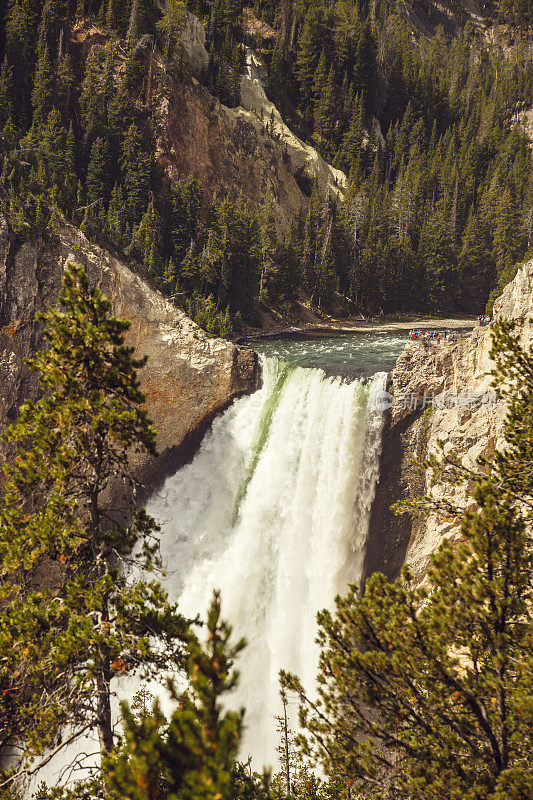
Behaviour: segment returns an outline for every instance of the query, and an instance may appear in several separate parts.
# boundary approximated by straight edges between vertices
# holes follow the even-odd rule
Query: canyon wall
[[[156,159],[159,166],[172,181],[194,173],[209,196],[220,198],[241,192],[257,207],[261,205],[268,192],[272,193],[280,229],[285,229],[294,215],[300,210],[306,199],[298,184],[289,157],[280,143],[270,136],[255,116],[242,108],[228,108],[210,94],[195,78],[172,83],[171,90],[158,99],[154,118],[157,143]]]
[[[311,145],[307,144],[294,134],[284,121],[276,106],[269,100],[265,91],[267,80],[267,70],[258,53],[247,47],[245,51],[245,67],[240,86],[242,105],[245,111],[240,108],[236,111],[242,115],[250,111],[249,119],[259,131],[271,129],[270,135],[277,141],[287,155],[292,171],[311,185],[316,181],[322,193],[329,193],[342,200],[347,182],[347,177],[342,171],[327,163]]]
[[[428,489],[428,475],[421,466],[428,453],[438,453],[438,440],[444,442],[444,452],[455,451],[467,467],[475,467],[478,456],[489,457],[501,445],[505,406],[494,397],[491,385],[491,336],[489,327],[477,327],[471,334],[454,342],[408,342],[388,380],[388,389],[392,397],[384,428],[379,482],[372,511],[365,566],[365,578],[374,571],[383,572],[391,578],[397,575],[403,563],[409,564],[415,576],[420,579],[425,573],[429,557],[444,537],[455,538],[459,532],[455,522],[432,515],[426,518],[414,518],[407,512],[397,517],[391,509],[392,504],[417,497]],[[494,317],[515,320],[522,346],[529,348],[533,342],[533,260],[523,266],[495,304]],[[460,503],[465,503],[464,489],[445,485],[436,490]]]
[[[274,199],[278,227],[282,232],[306,202],[306,195],[316,180],[322,192],[328,191],[341,199],[347,179],[343,172],[327,163],[315,149],[298,138],[284,122],[278,110],[265,93],[266,69],[258,54],[246,46],[244,71],[240,83],[241,106],[230,108],[211,95],[197,80],[208,60],[204,25],[192,14],[188,13],[182,37],[183,57],[190,73],[168,83],[156,102],[157,162],[171,180],[193,173],[208,191],[218,197],[241,192],[259,208],[269,191]],[[248,9],[246,17],[248,26],[261,24]]]
[[[57,300],[64,265],[70,260],[82,263],[86,268],[91,282],[100,286],[112,302],[114,314],[132,321],[126,341],[135,347],[137,356],[148,355],[148,363],[140,373],[141,387],[146,396],[146,406],[158,432],[159,458],[154,462],[145,458],[137,463],[138,476],[152,485],[187,454],[187,450],[215,414],[237,396],[255,389],[258,377],[257,357],[253,351],[240,349],[229,341],[210,338],[183,313],[154,289],[125,263],[92,244],[77,230],[69,226],[62,227],[54,241],[15,245],[6,218],[0,214],[0,431],[16,418],[18,409],[23,399],[38,397],[37,379],[24,364],[24,359],[43,346],[42,325],[36,319],[37,313]]]

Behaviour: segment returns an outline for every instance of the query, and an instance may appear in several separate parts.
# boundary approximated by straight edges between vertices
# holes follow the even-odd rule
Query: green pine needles
[[[116,798],[128,797],[134,800],[151,800],[158,797],[167,800],[230,800],[232,772],[236,758],[242,730],[243,712],[222,711],[221,701],[235,686],[239,674],[233,669],[234,660],[244,646],[244,640],[230,643],[231,629],[220,617],[220,596],[215,593],[207,618],[207,640],[204,644],[190,631],[187,637],[188,664],[187,668],[188,690],[181,693],[175,683],[169,682],[169,688],[177,706],[168,723],[156,702],[151,713],[136,718],[127,704],[123,704],[125,744],[115,757],[108,760],[106,766],[109,782]]]

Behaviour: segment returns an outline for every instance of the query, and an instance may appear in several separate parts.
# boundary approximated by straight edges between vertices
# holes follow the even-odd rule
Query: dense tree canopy
[[[14,761],[26,770],[30,761],[43,759],[45,751],[92,730],[96,734],[102,756],[115,746],[111,710],[112,678],[134,672],[148,677],[180,665],[185,623],[156,580],[138,579],[139,569],[149,576],[159,565],[155,522],[140,508],[129,507],[128,493],[135,484],[129,463],[134,452],[155,453],[155,433],[144,411],[139,408],[144,399],[136,375],[145,360],[136,360],[123,339],[129,323],[111,316],[109,301],[96,289],[90,289],[83,268],[71,265],[66,268],[58,306],[44,314],[49,348],[32,358],[31,367],[38,372],[44,396],[36,402],[26,402],[4,438],[17,447],[13,461],[5,467],[6,478],[5,497],[0,508],[0,601],[0,743],[7,751],[22,755]],[[114,502],[111,508],[105,498],[112,488]],[[62,737],[62,727],[69,725],[68,737]]]
[[[269,92],[291,125],[349,177],[343,204],[302,182],[309,201],[282,236],[272,196],[266,193],[262,209],[235,195],[213,201],[193,175],[182,175],[170,187],[155,166],[155,138],[150,116],[157,96],[168,89],[168,76],[185,81],[178,40],[187,10],[181,0],[170,0],[162,7],[145,0],[124,3],[56,0],[12,0],[3,19],[0,82],[1,182],[16,234],[23,239],[48,234],[62,212],[82,231],[140,262],[149,277],[212,334],[230,335],[245,320],[252,321],[262,303],[288,317],[301,290],[319,310],[411,310],[480,312],[508,278],[533,241],[533,183],[530,145],[518,120],[532,93],[533,73],[529,43],[528,3],[503,1],[487,12],[516,34],[514,40],[496,39],[489,45],[478,30],[467,24],[452,39],[439,27],[431,37],[414,36],[404,13],[388,0],[373,4],[325,0],[297,4],[289,0],[257,0],[254,12],[273,25],[277,38],[263,42],[251,36],[240,2],[199,0],[189,7],[206,21],[210,61],[201,80],[227,104],[238,104],[244,41],[261,46],[269,68]],[[82,16],[91,16],[107,37],[82,57],[71,30]],[[260,240],[261,229],[269,240],[268,255]]]

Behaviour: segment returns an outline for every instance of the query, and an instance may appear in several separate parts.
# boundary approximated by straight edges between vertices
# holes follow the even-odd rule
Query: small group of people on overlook
[[[448,341],[456,341],[457,335],[447,330],[429,330],[413,329],[409,331],[409,340],[420,341],[423,343],[432,342],[440,344],[441,340]],[[490,324],[492,320],[490,315],[479,315],[477,318],[477,322],[479,326],[486,326]]]
[[[409,333],[409,340],[420,340],[424,341],[428,340],[432,340],[440,343],[441,339],[447,340],[447,339],[451,338],[451,334],[447,331],[429,330],[426,331],[422,330],[411,330]]]

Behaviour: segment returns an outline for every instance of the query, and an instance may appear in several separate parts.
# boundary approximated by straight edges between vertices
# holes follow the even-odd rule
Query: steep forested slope
[[[291,188],[293,222],[280,221],[276,184],[265,183],[265,172],[292,172],[289,155],[267,162],[265,145],[248,147],[249,160],[263,162],[261,183],[242,186],[220,166],[236,159],[234,143],[226,142],[226,127],[208,145],[210,168],[198,177],[196,163],[179,158],[180,137],[160,138],[161,125],[176,129],[185,101],[193,138],[209,139],[217,117],[216,107],[208,125],[196,130],[190,102],[202,103],[184,58],[181,37],[186,11],[181,0],[118,2],[114,0],[11,0],[1,19],[0,138],[2,200],[18,239],[49,236],[60,213],[92,238],[140,263],[150,278],[211,333],[230,335],[243,321],[256,321],[261,304],[289,317],[302,292],[318,310],[481,311],[495,288],[504,284],[533,241],[533,186],[529,140],[517,121],[532,99],[533,73],[530,51],[531,10],[526,0],[488,4],[449,2],[445,4],[332,0],[262,2],[244,13],[240,0],[195,0],[189,9],[205,22],[209,57],[199,81],[225,105],[237,107],[245,46],[259,49],[268,66],[268,92],[295,131],[350,177],[343,203],[324,195],[300,174]],[[276,146],[276,129],[264,120],[263,135]],[[246,136],[239,134],[242,159],[246,161]],[[275,193],[259,189],[272,184]]]
[[[430,38],[420,34],[424,4],[321,3],[309,5],[302,20],[282,27],[271,58],[271,89],[326,156],[350,175],[350,187],[342,209],[335,219],[338,228],[330,239],[335,273],[341,277],[342,289],[363,304],[391,309],[413,307],[413,296],[434,311],[447,309],[481,310],[494,286],[531,244],[531,165],[529,143],[516,121],[532,97],[532,68],[527,37],[505,26],[492,30],[492,41],[471,23],[450,38],[440,26]],[[317,198],[309,215],[319,215]],[[321,238],[317,225],[310,239]]]

